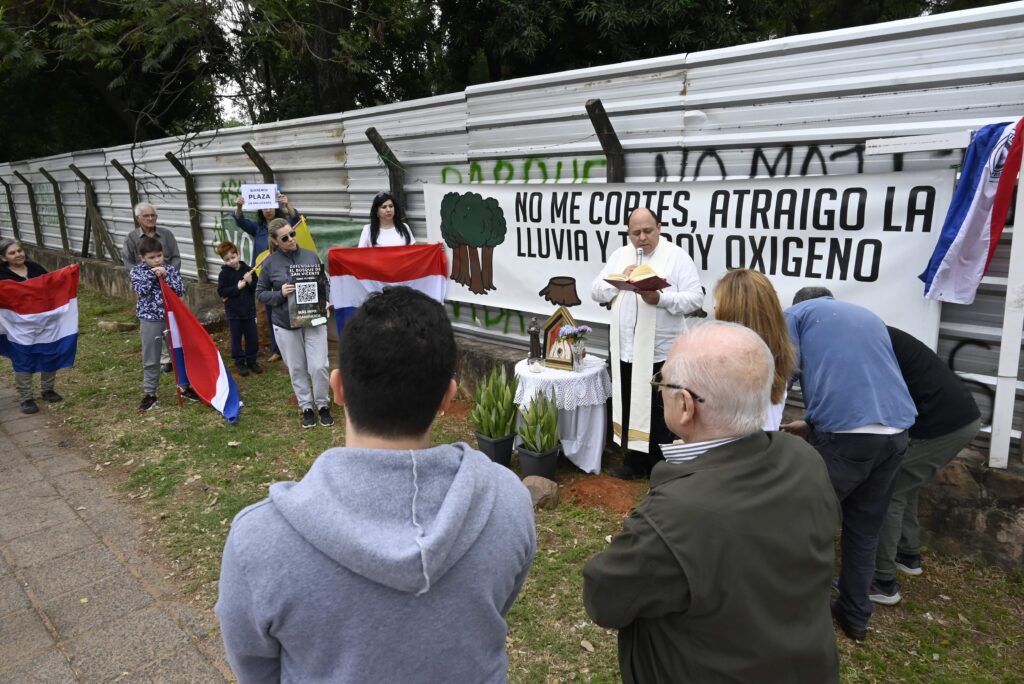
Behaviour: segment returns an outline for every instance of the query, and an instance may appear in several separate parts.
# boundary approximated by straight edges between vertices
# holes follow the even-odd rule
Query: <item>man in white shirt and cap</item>
[[[647,479],[654,464],[663,459],[659,445],[671,443],[674,438],[665,423],[657,392],[651,387],[650,378],[660,371],[673,341],[686,329],[685,316],[702,308],[704,293],[696,267],[688,253],[667,239],[661,239],[661,221],[654,211],[641,206],[629,214],[627,233],[629,243],[614,251],[591,287],[591,297],[598,303],[611,303],[610,359],[613,383],[613,428],[615,441],[623,447],[624,459],[622,468],[611,473],[622,479]],[[670,284],[660,291],[644,292],[622,291],[604,281],[611,274],[630,275],[639,265],[647,265]]]

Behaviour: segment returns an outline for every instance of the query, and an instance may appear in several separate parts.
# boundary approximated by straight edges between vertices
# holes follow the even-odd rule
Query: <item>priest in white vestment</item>
[[[591,287],[591,297],[598,303],[612,303],[610,358],[613,383],[613,430],[616,443],[623,446],[623,467],[611,474],[622,479],[647,479],[655,463],[663,458],[659,445],[671,443],[674,437],[666,426],[657,390],[650,385],[652,376],[659,373],[672,343],[686,328],[685,316],[702,308],[704,294],[695,265],[686,251],[661,236],[661,221],[651,209],[637,208],[628,218],[628,244],[614,251]],[[670,285],[660,291],[637,293],[622,291],[604,281],[611,274],[629,275],[640,264],[647,264]]]

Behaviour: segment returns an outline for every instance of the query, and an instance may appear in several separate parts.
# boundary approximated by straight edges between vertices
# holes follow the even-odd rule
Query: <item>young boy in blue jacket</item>
[[[259,346],[256,320],[255,293],[258,277],[251,267],[240,259],[237,246],[229,241],[222,241],[216,249],[224,262],[218,278],[218,295],[224,299],[225,311],[231,337],[231,353],[237,372],[242,376],[247,376],[251,373],[262,373],[262,367],[256,362]]]

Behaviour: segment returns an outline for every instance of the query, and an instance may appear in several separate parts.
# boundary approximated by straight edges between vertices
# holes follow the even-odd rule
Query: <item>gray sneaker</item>
[[[902,599],[900,591],[899,583],[895,580],[886,581],[874,579],[869,589],[869,600],[875,604],[890,606],[898,604]]]
[[[898,570],[907,575],[914,576],[921,575],[923,572],[920,555],[897,553],[895,559],[895,564]]]

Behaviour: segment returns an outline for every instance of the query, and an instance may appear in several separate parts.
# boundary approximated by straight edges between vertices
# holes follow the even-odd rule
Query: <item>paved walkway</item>
[[[128,508],[113,494],[110,482],[94,475],[91,461],[69,449],[63,433],[45,407],[36,415],[24,416],[12,388],[0,388],[0,682],[56,684],[82,682],[223,682],[231,680],[214,618],[179,599],[156,567],[141,553],[141,531]]]

